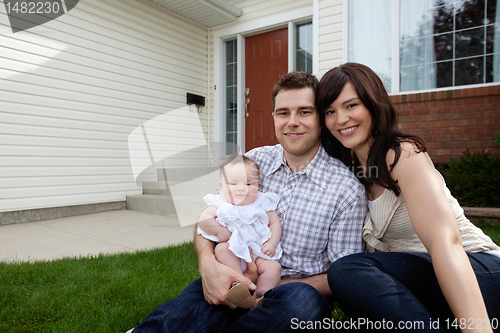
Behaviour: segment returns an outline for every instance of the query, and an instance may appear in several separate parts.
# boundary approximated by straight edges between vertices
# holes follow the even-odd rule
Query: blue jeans
[[[371,322],[372,326],[354,327],[359,331],[369,331],[375,325],[381,326],[383,320],[391,322],[395,329],[401,324],[404,331],[427,332],[436,332],[455,331],[454,323],[458,325],[442,293],[435,275],[430,255],[426,253],[403,253],[399,252],[379,253],[362,253],[346,256],[334,262],[331,266],[328,273],[328,282],[335,299],[346,314],[353,319],[359,319],[363,322]],[[486,253],[467,253],[473,269],[476,275],[487,309],[492,324],[500,325],[500,266],[500,258]],[[480,324],[471,318],[466,324]],[[390,328],[391,324],[387,323],[386,328]]]
[[[166,302],[157,307],[142,324],[135,328],[133,333],[200,332],[235,332],[239,333],[248,332],[292,332],[292,320],[309,321],[320,321],[331,316],[331,311],[328,300],[314,288],[304,283],[290,283],[269,290],[265,295],[262,305],[251,310],[247,310],[239,308],[233,310],[224,305],[210,305],[204,299],[201,279],[198,279],[185,288],[177,298]]]

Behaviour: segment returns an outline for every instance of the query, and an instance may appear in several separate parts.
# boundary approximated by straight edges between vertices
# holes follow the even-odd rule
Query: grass
[[[101,255],[94,257],[58,260],[47,262],[19,263],[10,264],[0,263],[0,332],[37,332],[59,332],[63,333],[78,332],[118,332],[123,333],[143,321],[155,307],[168,299],[174,298],[191,282],[199,276],[194,252],[191,243],[184,245],[141,252],[115,255]]]
[[[18,263],[0,263],[0,332],[45,333],[97,332],[110,333],[123,333],[143,321],[156,306],[167,300],[175,297],[191,282],[199,277],[195,255],[191,242],[180,246],[114,255],[103,255],[74,259],[64,259],[46,262]],[[496,244],[500,244],[500,227],[483,224],[479,226],[493,239]],[[334,319],[341,320],[346,318],[338,306],[331,312]]]
[[[499,225],[495,225],[489,224],[485,222],[481,219],[477,225],[477,226],[483,230],[483,232],[489,236],[495,244],[500,245],[500,227]]]

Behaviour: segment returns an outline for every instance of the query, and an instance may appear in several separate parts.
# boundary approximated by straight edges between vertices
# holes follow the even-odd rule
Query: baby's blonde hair
[[[224,175],[224,168],[229,165],[234,165],[239,163],[243,163],[251,167],[251,170],[256,172],[260,182],[260,169],[256,162],[244,155],[240,154],[236,154],[231,156],[221,165],[220,169],[220,173],[221,179],[225,180]]]

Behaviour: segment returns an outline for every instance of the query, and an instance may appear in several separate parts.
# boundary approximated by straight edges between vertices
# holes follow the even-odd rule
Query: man
[[[329,264],[342,256],[363,251],[362,226],[367,210],[366,196],[363,187],[343,163],[327,155],[320,142],[320,132],[324,119],[315,109],[315,92],[318,82],[317,78],[304,72],[293,72],[283,76],[274,88],[272,93],[273,113],[276,135],[280,144],[257,148],[245,154],[258,164],[261,172],[261,191],[278,193],[280,201],[276,209],[282,226],[281,246],[284,252],[280,261],[282,268],[281,285],[267,292],[260,306],[250,310],[238,308],[227,300],[226,295],[234,281],[239,281],[247,285],[250,290],[255,290],[256,269],[254,263],[249,264],[244,276],[216,261],[214,254],[214,243],[200,236],[195,236],[195,244],[201,278],[190,285],[175,299],[161,305],[133,332],[285,332],[311,321],[320,321],[331,316],[329,304],[326,298],[331,295],[326,276]]]

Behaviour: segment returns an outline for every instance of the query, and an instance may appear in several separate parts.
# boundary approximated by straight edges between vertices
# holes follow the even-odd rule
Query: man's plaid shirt
[[[346,255],[363,251],[362,228],[367,212],[367,201],[364,188],[351,171],[340,161],[329,156],[322,146],[314,158],[302,171],[292,174],[286,163],[282,145],[267,146],[254,149],[245,154],[259,165],[261,176],[261,192],[273,192],[279,195],[280,199],[276,212],[280,218],[282,228],[281,243],[283,255],[280,260],[283,277],[298,278],[327,272],[330,263]]]

